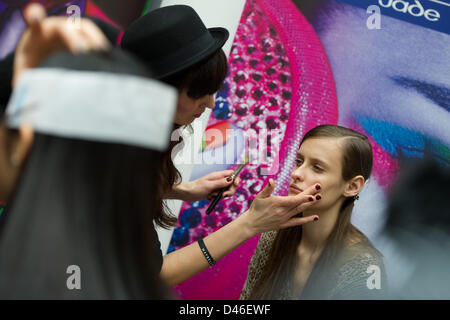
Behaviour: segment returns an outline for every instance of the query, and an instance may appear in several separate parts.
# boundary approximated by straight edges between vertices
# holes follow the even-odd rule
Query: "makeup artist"
[[[151,12],[135,21],[125,32],[122,42],[122,48],[133,53],[149,65],[156,78],[177,88],[179,93],[178,104],[174,119],[175,128],[189,124],[207,108],[214,108],[214,95],[219,89],[227,73],[227,62],[222,47],[228,38],[228,31],[223,28],[215,28],[207,29],[195,11],[189,6],[168,6]],[[207,268],[249,239],[260,233],[300,225],[318,220],[318,216],[298,217],[297,214],[314,205],[321,197],[319,193],[320,184],[313,184],[297,195],[285,197],[271,196],[275,186],[274,180],[270,179],[268,185],[257,195],[249,209],[231,222],[204,239],[162,257],[159,241],[155,242],[154,249],[160,253],[154,259],[160,259],[161,270],[160,275],[165,282],[171,286],[182,282]],[[162,198],[175,198],[187,201],[193,201],[214,195],[219,189],[233,183],[225,178],[232,174],[232,170],[213,173],[193,182],[179,183],[179,174],[171,160],[170,153],[176,143],[172,143],[166,155],[161,173],[159,193],[161,197],[156,214],[155,223],[166,228],[173,226],[177,220],[167,214],[162,202]],[[23,55],[22,66],[36,58],[33,50],[26,52],[17,49],[16,55]],[[77,38],[62,38],[60,42],[69,48],[74,45]],[[18,47],[23,49],[30,40],[28,36]],[[232,186],[226,196],[235,193]]]

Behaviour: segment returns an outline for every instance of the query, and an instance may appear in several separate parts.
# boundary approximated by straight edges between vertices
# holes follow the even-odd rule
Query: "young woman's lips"
[[[290,185],[290,189],[291,189],[299,193],[300,193],[303,191],[294,185]]]

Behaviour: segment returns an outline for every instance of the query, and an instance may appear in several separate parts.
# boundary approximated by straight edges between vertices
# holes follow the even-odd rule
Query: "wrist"
[[[181,182],[173,185],[172,190],[170,197],[170,199],[176,199],[184,201],[188,201],[188,198],[190,193],[192,189],[192,182]]]
[[[255,229],[254,229],[250,219],[249,218],[249,210],[248,210],[243,213],[235,220],[239,225],[239,230],[242,230],[243,237],[245,238],[244,242],[245,241],[252,238],[258,234]]]

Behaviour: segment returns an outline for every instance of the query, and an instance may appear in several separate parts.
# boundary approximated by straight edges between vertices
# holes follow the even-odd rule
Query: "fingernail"
[[[320,190],[321,189],[320,185],[317,185],[315,186],[316,190]]]
[[[232,179],[233,178],[229,177],[227,179],[228,182],[232,181]]]
[[[317,216],[316,218],[315,216],[314,221],[318,221],[319,220]]]
[[[316,199],[319,200],[321,199],[321,196],[320,195],[316,195]]]
[[[309,201],[313,201],[314,200],[313,197],[309,197],[309,199],[308,197]]]

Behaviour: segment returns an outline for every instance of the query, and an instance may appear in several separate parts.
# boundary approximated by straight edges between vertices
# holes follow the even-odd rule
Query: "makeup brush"
[[[223,193],[229,189],[231,185],[221,189],[217,195],[210,204],[206,211],[206,214],[209,215],[220,200],[221,200]],[[248,162],[248,155],[247,155],[243,164],[240,164],[234,171],[230,177],[232,179],[233,183],[235,179],[239,174],[244,167]]]

